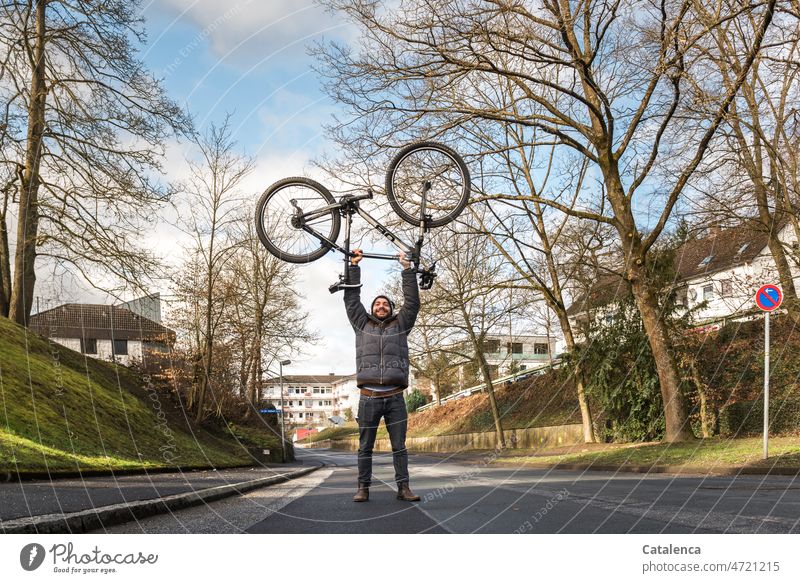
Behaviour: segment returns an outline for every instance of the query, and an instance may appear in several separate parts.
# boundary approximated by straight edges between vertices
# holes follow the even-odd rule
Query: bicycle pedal
[[[343,289],[352,288],[357,288],[362,287],[363,284],[346,284],[339,282],[336,283],[329,286],[329,292],[332,294],[337,292]]]

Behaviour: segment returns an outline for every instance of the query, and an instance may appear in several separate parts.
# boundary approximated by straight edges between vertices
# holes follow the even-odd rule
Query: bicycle
[[[358,202],[374,198],[372,189],[361,195],[344,195],[337,201],[325,186],[309,178],[295,177],[281,179],[270,186],[262,195],[257,204],[255,216],[258,237],[267,250],[281,260],[301,264],[315,261],[334,249],[344,254],[344,274],[339,276],[339,281],[329,287],[330,294],[357,285],[351,284],[347,267],[353,254],[350,249],[350,232],[353,217],[356,213],[403,252],[420,276],[420,289],[431,289],[435,276],[436,261],[428,268],[420,267],[424,236],[430,229],[450,223],[462,212],[468,201],[470,190],[470,177],[468,169],[460,155],[451,148],[437,142],[424,141],[410,144],[400,149],[390,162],[385,181],[386,195],[393,210],[405,221],[419,228],[417,242],[413,245],[407,243],[363,209]],[[397,255],[362,253],[365,258],[396,260]],[[342,217],[346,220],[344,246],[337,245]],[[308,250],[299,246],[308,243]]]

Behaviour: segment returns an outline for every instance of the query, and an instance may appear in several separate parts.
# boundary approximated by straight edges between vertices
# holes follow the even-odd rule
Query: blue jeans
[[[388,397],[369,397],[362,394],[359,399],[357,420],[359,427],[358,471],[358,483],[368,486],[371,484],[372,472],[372,455],[378,427],[382,416],[389,434],[392,450],[395,480],[398,484],[409,481],[408,468],[408,456],[405,444],[408,417],[404,395],[402,392]]]

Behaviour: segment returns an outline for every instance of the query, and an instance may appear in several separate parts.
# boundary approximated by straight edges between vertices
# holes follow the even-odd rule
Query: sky
[[[242,186],[242,193],[255,199],[274,181],[287,176],[314,175],[311,160],[332,149],[322,130],[338,107],[321,91],[321,81],[312,69],[313,59],[307,53],[308,44],[318,41],[350,41],[356,32],[337,15],[329,14],[311,0],[144,0],[142,7],[148,39],[140,55],[155,76],[162,79],[169,96],[183,105],[194,117],[199,132],[232,113],[232,125],[240,152],[256,158],[255,169]],[[354,335],[345,315],[342,293],[330,294],[327,287],[336,281],[342,268],[342,255],[330,253],[321,260],[297,267],[299,279],[292,284],[303,294],[302,308],[310,313],[308,327],[318,332],[322,341],[300,352],[281,354],[279,358],[292,360],[293,364],[283,370],[287,374],[352,374],[355,369]],[[141,233],[150,246],[173,266],[180,262],[180,245],[186,238],[176,226],[175,214],[165,211],[150,232]],[[367,305],[392,277],[399,277],[399,263],[365,259],[362,263],[362,299]],[[60,301],[110,301],[88,286],[72,283],[68,291],[50,275],[36,290],[46,298],[50,289],[57,289]],[[188,144],[170,143],[164,164],[169,180],[179,180],[187,176],[185,157],[190,153]],[[166,300],[161,310],[168,315],[170,291],[166,285],[158,290]],[[372,247],[384,253],[390,249]]]
[[[321,91],[321,81],[312,69],[313,59],[306,51],[312,42],[351,41],[356,31],[336,15],[327,13],[311,0],[153,0],[144,10],[149,39],[144,58],[150,69],[163,78],[168,93],[193,113],[200,132],[232,111],[234,136],[243,152],[257,159],[255,169],[241,189],[256,198],[273,182],[287,176],[314,175],[310,160],[330,151],[331,145],[324,137],[323,124],[329,123],[338,106]],[[292,365],[284,369],[286,374],[349,374],[355,371],[354,335],[345,315],[342,293],[330,294],[327,287],[337,280],[342,267],[341,255],[330,253],[321,260],[297,267],[298,280],[291,283],[303,294],[302,309],[309,312],[308,326],[319,333],[320,342],[301,351],[279,355],[292,360]],[[365,303],[378,293],[384,281],[398,273],[386,262],[363,260],[363,296]],[[182,148],[176,147],[167,167],[171,176],[180,176],[184,169]],[[169,229],[160,228],[154,246],[172,245]]]

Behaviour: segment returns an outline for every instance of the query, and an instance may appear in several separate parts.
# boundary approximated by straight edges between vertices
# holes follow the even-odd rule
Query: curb
[[[70,479],[90,477],[114,477],[134,475],[142,475],[172,473],[187,473],[204,471],[242,469],[263,466],[255,466],[251,464],[242,464],[242,465],[218,467],[200,466],[137,468],[109,470],[100,469],[80,471],[61,471],[55,470],[50,472],[40,471],[8,471],[0,472],[0,482],[22,482],[32,480],[47,480]]]
[[[726,476],[749,475],[776,475],[795,476],[800,475],[800,467],[774,467],[770,468],[726,466],[720,466],[712,468],[700,466],[670,465],[649,466],[645,465],[637,465],[625,466],[606,464],[575,463],[539,464],[533,463],[515,462],[507,458],[500,458],[497,460],[503,465],[510,465],[536,469],[587,471],[623,472],[642,473],[666,473],[682,475],[705,475]]]
[[[7,534],[75,534],[123,523],[228,497],[259,488],[291,480],[313,472],[324,467],[324,463],[315,466],[302,469],[287,474],[199,490],[193,492],[171,495],[166,497],[107,506],[65,514],[53,514],[0,521],[0,530]]]
[[[711,468],[700,466],[674,465],[659,465],[655,466],[641,465],[624,466],[609,464],[577,463],[567,463],[547,464],[531,462],[520,462],[511,457],[499,457],[493,460],[488,464],[482,462],[485,455],[493,450],[475,450],[476,454],[450,454],[443,452],[425,452],[418,455],[429,455],[433,457],[443,457],[472,465],[497,465],[523,467],[530,469],[552,470],[622,472],[641,473],[667,473],[681,475],[705,475],[726,476],[749,475],[771,475],[794,476],[800,475],[800,467],[758,467],[718,466]]]

